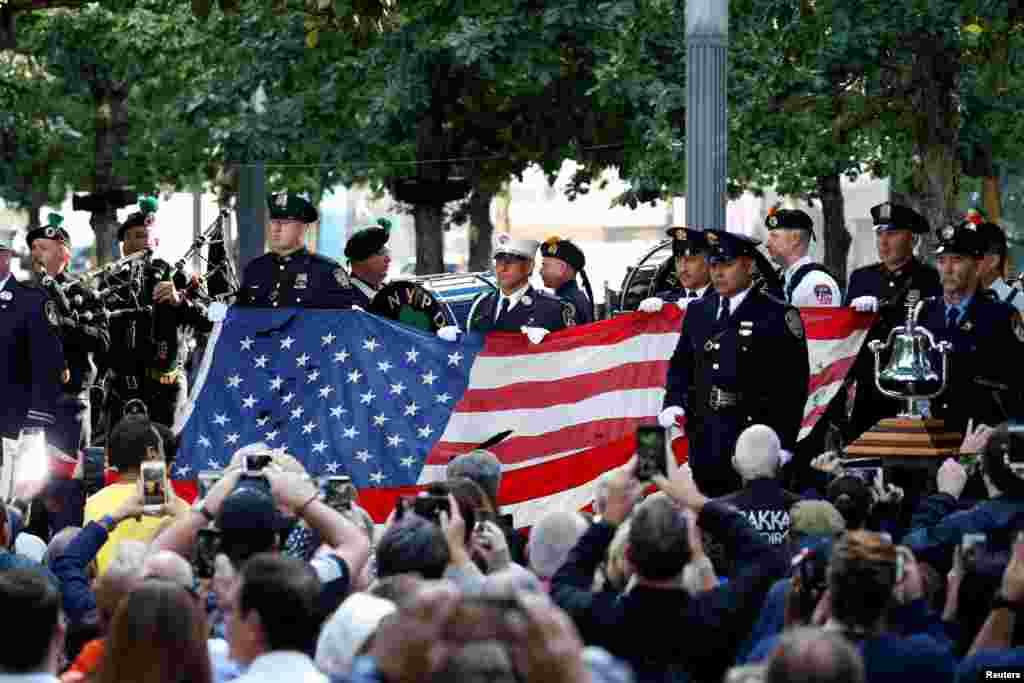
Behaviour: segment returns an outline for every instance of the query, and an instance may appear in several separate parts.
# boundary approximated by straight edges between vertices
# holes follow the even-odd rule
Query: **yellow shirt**
[[[148,544],[154,537],[167,517],[143,516],[140,521],[130,518],[120,522],[110,534],[107,541],[100,550],[97,556],[98,573],[102,575],[116,554],[116,546],[121,542],[127,540],[137,540]],[[84,522],[96,521],[120,508],[139,488],[136,482],[116,483],[107,486],[86,500]]]

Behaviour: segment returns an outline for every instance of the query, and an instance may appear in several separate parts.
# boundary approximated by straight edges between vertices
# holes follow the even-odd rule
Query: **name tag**
[[[306,289],[308,286],[308,273],[300,273],[297,274],[294,286],[295,289]]]

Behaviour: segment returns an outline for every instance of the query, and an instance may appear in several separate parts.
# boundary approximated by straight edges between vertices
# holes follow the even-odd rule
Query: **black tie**
[[[718,316],[713,326],[713,332],[719,332],[728,328],[729,314],[729,300],[723,297],[721,300],[721,304]]]
[[[506,297],[502,299],[498,313],[495,318],[496,321],[508,313],[510,301],[509,298]]]
[[[959,316],[959,312],[957,308],[952,307],[947,310],[947,327],[951,329],[952,328],[956,327]]]

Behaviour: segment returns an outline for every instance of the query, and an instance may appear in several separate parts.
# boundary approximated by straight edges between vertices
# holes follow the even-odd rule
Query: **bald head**
[[[750,481],[754,479],[775,476],[781,464],[781,443],[774,430],[764,424],[755,424],[743,431],[738,438],[733,459],[734,468],[744,481]]]
[[[143,565],[142,574],[145,579],[157,578],[169,581],[188,589],[192,588],[194,584],[194,578],[192,566],[178,554],[170,551],[164,550],[148,556]]]
[[[814,628],[799,628],[784,634],[770,657],[765,674],[765,683],[865,683],[864,665],[861,656],[846,639],[838,633]]]
[[[586,530],[587,522],[579,513],[571,511],[556,510],[547,514],[532,528],[528,545],[529,566],[540,578],[550,578],[564,562],[568,554]]]

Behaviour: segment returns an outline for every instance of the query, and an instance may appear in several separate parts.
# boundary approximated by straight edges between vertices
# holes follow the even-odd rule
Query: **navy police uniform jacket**
[[[851,274],[844,304],[848,307],[853,299],[863,296],[875,296],[883,303],[892,300],[895,295],[901,304],[905,301],[906,293],[912,290],[920,290],[922,299],[940,294],[941,288],[939,274],[935,268],[921,262],[915,258],[911,258],[904,266],[895,271],[890,271],[881,263],[877,263],[857,269]]]
[[[593,314],[593,307],[591,301],[579,287],[575,280],[569,280],[555,291],[555,296],[574,307],[575,315],[575,324],[580,325],[587,324],[594,321]]]
[[[312,253],[304,248],[286,256],[268,253],[252,260],[244,270],[242,286],[237,299],[237,304],[261,307],[343,308],[360,305],[348,275],[341,265],[332,259]]]
[[[43,292],[19,282],[12,275],[0,292],[0,318],[3,322],[4,333],[0,337],[0,391],[4,395],[0,405],[0,433],[15,439],[23,426],[46,426],[53,423],[56,400],[60,392],[60,376],[65,367],[62,345],[56,333],[56,311]]]
[[[720,297],[715,294],[696,301],[688,306],[679,341],[670,362],[664,406],[683,406],[687,415],[686,431],[689,438],[689,458],[697,484],[707,496],[723,495],[736,490],[740,482],[730,463],[738,436],[745,428],[754,424],[764,424],[775,430],[784,449],[793,450],[799,432],[808,391],[809,367],[807,344],[799,311],[754,286],[724,325],[717,321]],[[733,405],[722,405],[723,391],[725,400]]]
[[[1020,418],[1024,413],[1024,367],[1019,360],[1024,356],[1024,325],[1019,314],[1012,306],[998,300],[990,290],[977,290],[955,326],[948,327],[945,301],[939,296],[926,301],[917,322],[932,332],[936,342],[949,341],[953,346],[949,367],[950,377],[944,393],[931,400],[931,415],[945,420],[948,429],[964,432],[968,419],[973,419],[975,424],[997,425],[1011,418]],[[930,358],[934,371],[941,373],[941,359],[937,353],[932,353]]]
[[[698,296],[693,296],[697,290],[690,290],[680,287],[662,291],[655,294],[654,296],[667,303],[676,303],[680,301],[689,301],[691,304],[701,299],[715,294],[714,288],[709,285],[706,286],[702,295]]]
[[[543,328],[549,331],[554,331],[575,325],[575,313],[569,305],[552,295],[536,290],[530,285],[516,305],[507,312],[495,323],[495,316],[500,296],[498,292],[490,292],[481,296],[476,303],[471,318],[467,324],[468,331],[487,333],[494,331],[520,332],[522,326]]]

